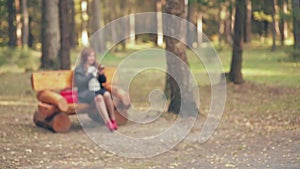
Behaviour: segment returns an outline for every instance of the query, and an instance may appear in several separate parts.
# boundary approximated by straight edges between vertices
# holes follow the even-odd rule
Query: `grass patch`
[[[292,62],[288,61],[289,56],[286,51],[291,49],[288,47],[281,49],[279,49],[275,52],[271,52],[269,47],[264,46],[260,47],[256,46],[249,46],[244,48],[243,55],[243,65],[242,72],[245,80],[250,81],[256,83],[260,83],[277,86],[281,86],[300,87],[300,62]],[[219,55],[223,63],[225,71],[228,72],[230,69],[231,55],[231,51],[221,51]]]
[[[250,82],[257,83],[280,86],[284,86],[299,87],[300,83],[300,62],[291,61],[289,54],[293,51],[292,47],[279,47],[276,52],[271,52],[270,47],[271,46],[255,43],[251,45],[245,45],[243,53],[243,66],[242,71],[245,80]],[[0,48],[0,73],[9,72],[23,72],[26,70],[37,70],[40,65],[40,60],[41,52],[28,49],[20,49]],[[131,55],[145,55],[144,50],[148,50],[154,48],[153,44],[138,44],[134,46],[128,45],[126,51],[113,52],[111,49],[105,56],[98,56],[98,61],[103,57],[102,63],[107,66],[112,66],[116,67]],[[196,75],[197,82],[201,85],[209,85],[210,83],[206,68],[198,57],[192,50],[187,50],[187,55],[192,72]],[[228,72],[230,68],[231,56],[232,51],[230,45],[217,51],[223,65],[224,70]],[[161,52],[161,57],[157,56],[159,54],[151,53],[146,57],[145,56],[143,62],[149,65],[156,63],[165,64],[166,57]],[[72,68],[74,68],[80,53],[80,48],[71,51],[71,58]],[[131,63],[135,65],[139,64],[139,60]],[[133,69],[134,66],[128,66],[128,70]],[[162,48],[156,48],[157,49],[165,50]],[[218,50],[221,47],[217,47]]]
[[[22,72],[26,70],[36,70],[39,68],[40,64],[40,52],[27,48],[28,49],[18,48],[14,49],[5,47],[6,48],[0,48],[0,72]]]

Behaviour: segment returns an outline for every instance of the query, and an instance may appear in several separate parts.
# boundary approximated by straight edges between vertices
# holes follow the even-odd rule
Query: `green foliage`
[[[298,7],[294,7],[293,12],[293,16],[298,20],[300,20],[300,8]]]
[[[189,3],[197,3],[201,5],[207,6],[209,3],[209,1],[207,0],[189,0]]]
[[[28,49],[20,49],[4,48],[0,48],[0,66],[4,66],[5,65],[10,67],[11,66],[15,66],[18,68],[24,69],[28,69],[32,70],[33,69],[37,69],[39,65],[39,57],[38,59],[37,54],[35,51]]]
[[[300,50],[298,49],[294,49],[296,50],[290,50],[288,53],[288,55],[291,60],[291,61],[300,62]]]
[[[6,6],[6,1],[8,0],[0,0],[0,13],[1,19],[5,17],[7,17],[8,12]]]
[[[272,16],[267,14],[263,11],[254,11],[253,14],[254,19],[258,21],[265,21],[272,22]]]
[[[287,21],[292,21],[292,16],[290,12],[286,13],[286,14],[281,10],[280,9],[279,14],[280,18]]]
[[[28,13],[29,13],[31,33],[33,34],[35,40],[34,41],[35,44],[39,43],[41,31],[40,32],[41,28],[41,5],[42,1],[40,0],[27,0]],[[7,46],[9,38],[8,37],[8,12],[6,0],[0,0],[0,46]]]
[[[8,24],[7,20],[8,16],[8,12],[6,7],[7,3],[6,5],[6,0],[0,0],[0,46],[6,46],[8,42],[8,37],[7,39],[6,35],[8,31]],[[1,63],[1,59],[0,61]]]

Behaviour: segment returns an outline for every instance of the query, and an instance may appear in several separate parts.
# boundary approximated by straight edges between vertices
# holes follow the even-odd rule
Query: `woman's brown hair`
[[[96,54],[94,49],[89,47],[84,47],[86,48],[82,49],[80,58],[81,64],[85,64],[89,55],[92,53]]]

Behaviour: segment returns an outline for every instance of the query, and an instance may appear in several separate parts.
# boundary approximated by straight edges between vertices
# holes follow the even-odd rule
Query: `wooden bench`
[[[33,121],[37,126],[46,128],[51,130],[55,132],[65,132],[69,130],[71,125],[70,118],[67,116],[72,115],[79,113],[87,113],[93,120],[101,122],[102,121],[94,103],[90,105],[83,103],[67,103],[67,101],[64,97],[59,94],[60,91],[66,89],[74,89],[75,85],[73,83],[73,70],[58,70],[56,71],[41,71],[32,73],[31,79],[32,89],[36,92],[38,101],[37,109],[34,114]],[[127,93],[112,83],[112,78],[116,69],[114,68],[105,68],[105,74],[107,77],[107,82],[103,85],[107,90],[111,92],[115,106],[118,106],[118,110],[119,111],[115,110],[116,118],[118,125],[125,125],[127,121],[127,111],[130,106],[129,98]]]

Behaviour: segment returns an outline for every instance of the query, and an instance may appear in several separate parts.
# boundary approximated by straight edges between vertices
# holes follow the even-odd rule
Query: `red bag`
[[[77,90],[73,89],[65,89],[61,91],[60,94],[62,96],[66,99],[67,103],[77,103],[78,101],[78,94]]]

